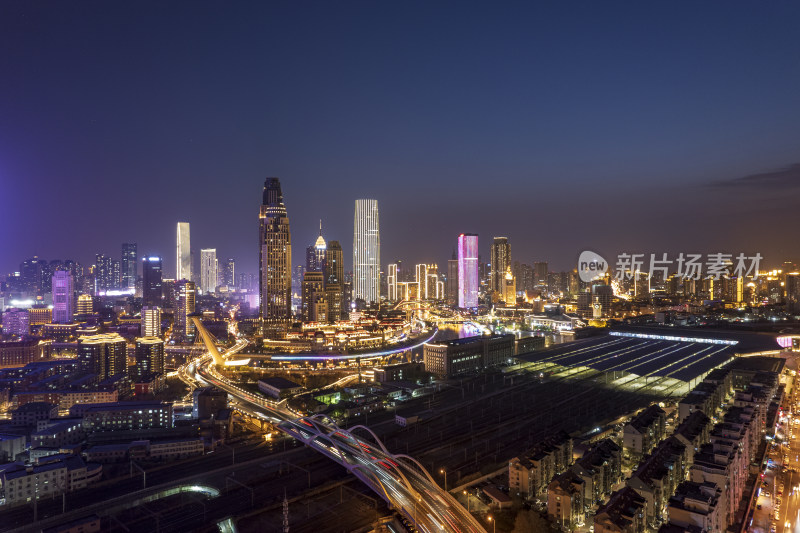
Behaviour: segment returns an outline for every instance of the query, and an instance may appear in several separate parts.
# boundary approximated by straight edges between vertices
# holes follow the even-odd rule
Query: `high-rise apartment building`
[[[177,227],[176,254],[176,280],[192,280],[192,257],[190,243],[190,226],[188,222],[178,222]]]
[[[510,246],[507,237],[494,237],[491,247],[491,254],[490,289],[496,294],[502,296],[505,294],[505,277],[506,271],[511,264],[511,259]]]
[[[188,316],[195,312],[195,303],[196,289],[194,283],[185,279],[176,282],[177,294],[176,300],[175,323],[174,331],[178,338],[186,341],[194,339],[195,328],[193,322]]]
[[[161,309],[157,306],[143,306],[141,312],[141,335],[145,337],[161,337]]]
[[[479,277],[478,261],[478,235],[474,234],[461,234],[458,238],[458,307],[463,308],[474,308],[478,306]]]
[[[72,275],[69,271],[61,270],[57,270],[52,277],[53,323],[71,323],[73,320],[74,310],[74,287]]]
[[[395,262],[394,264],[389,264],[387,270],[387,297],[389,301],[397,301],[397,285],[398,281],[397,276],[398,270],[398,266]]]
[[[216,255],[216,249],[201,249],[201,280],[200,287],[204,294],[214,293],[216,290],[218,278],[218,261]]]
[[[158,374],[164,374],[164,343],[162,339],[154,337],[145,336],[141,338],[137,338],[135,342],[135,362],[134,373],[136,378],[141,378]]]
[[[110,290],[115,289],[118,284],[118,278],[115,278],[115,268],[113,259],[102,254],[96,254],[94,270],[94,285],[95,295],[106,292]],[[116,273],[118,274],[118,267],[119,263],[117,263]]]
[[[229,258],[225,261],[224,270],[223,283],[230,289],[235,288],[236,284],[235,259]]]
[[[121,289],[135,290],[137,279],[137,243],[122,243],[121,268]]]
[[[259,317],[261,321],[263,333],[268,336],[282,335],[291,316],[291,290],[292,286],[291,253],[291,240],[289,220],[283,198],[279,178],[267,178],[265,182],[259,216],[259,288],[260,300]]]
[[[118,334],[114,333],[79,337],[77,351],[77,358],[82,371],[97,375],[98,382],[118,375],[125,375],[127,371],[127,347],[125,339]]]
[[[157,256],[150,256],[142,258],[143,268],[143,276],[142,297],[144,306],[162,306],[162,258]]]
[[[353,262],[353,300],[362,299],[367,303],[378,302],[380,297],[380,241],[378,201],[373,199],[358,199],[355,203],[354,227]]]

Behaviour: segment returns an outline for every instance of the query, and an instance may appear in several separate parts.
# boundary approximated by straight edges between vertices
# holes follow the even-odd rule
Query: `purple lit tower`
[[[478,306],[479,277],[478,262],[478,235],[474,234],[461,234],[458,238],[458,308],[474,308]]]
[[[52,288],[53,308],[52,319],[54,323],[72,323],[74,312],[74,291],[72,275],[69,271],[57,270],[52,277]]]

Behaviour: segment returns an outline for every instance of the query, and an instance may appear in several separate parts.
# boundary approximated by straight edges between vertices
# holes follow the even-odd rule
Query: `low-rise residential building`
[[[26,448],[26,439],[25,435],[21,435],[8,433],[0,433],[0,464],[14,461],[18,455],[24,452]]]
[[[669,501],[667,510],[670,524],[685,527],[695,526],[706,532],[726,531],[724,512],[721,502],[722,498],[722,492],[716,484],[708,482],[698,483],[688,481],[682,483],[678,488],[675,494]]]
[[[48,447],[59,448],[62,446],[75,444],[83,440],[85,434],[83,430],[83,422],[82,418],[74,418],[70,419],[54,419],[44,424],[40,424],[39,429],[31,434],[31,446],[35,448],[38,447]]]
[[[65,492],[70,492],[84,488],[100,480],[102,469],[100,464],[85,463],[81,457],[76,456],[54,455],[40,460],[39,464],[27,465],[20,463],[11,463],[0,466],[0,497],[4,498],[7,505],[13,505],[29,502],[33,499],[47,497]]]
[[[98,404],[76,405],[70,410],[71,415],[78,411],[83,411],[83,428],[88,432],[129,430],[159,428],[173,428],[173,415],[171,403],[148,401],[134,401],[132,402],[118,402]]]
[[[21,406],[11,412],[13,425],[35,427],[39,421],[45,421],[58,416],[58,407],[54,404],[43,402],[32,402]]]
[[[604,439],[594,445],[579,459],[572,465],[571,470],[584,480],[584,503],[588,509],[594,505],[601,502],[606,496],[612,492],[612,487],[621,479],[622,449],[610,439]]]
[[[585,480],[570,469],[552,479],[548,486],[547,507],[548,518],[563,527],[571,528],[583,523],[585,518],[585,505],[584,501],[585,485]]]
[[[523,456],[512,459],[509,464],[509,489],[514,493],[521,495],[526,498],[534,498],[545,491],[551,479],[565,470],[572,464],[572,440],[565,432],[560,432],[545,440]]]
[[[629,487],[624,487],[614,493],[606,504],[599,508],[593,519],[594,533],[643,533],[647,530],[646,515],[646,501],[635,491]]]
[[[640,457],[651,452],[654,447],[665,437],[666,431],[666,414],[657,404],[653,404],[634,417],[624,426],[623,435],[623,447],[630,457]]]
[[[685,462],[688,468],[694,461],[694,456],[699,450],[704,443],[708,442],[712,423],[710,418],[700,411],[695,411],[680,423],[672,435],[686,446]]]
[[[686,469],[683,459],[686,455],[685,446],[674,437],[669,437],[660,443],[655,449],[651,455],[645,457],[627,481],[627,485],[635,491],[646,500],[646,516],[648,524],[652,527],[657,526],[665,518],[666,504],[680,482],[684,481],[686,474]]]

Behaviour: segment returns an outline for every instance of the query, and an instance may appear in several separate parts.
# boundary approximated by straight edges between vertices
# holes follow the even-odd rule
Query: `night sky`
[[[354,199],[363,196],[380,200],[382,262],[445,262],[460,232],[479,233],[484,259],[492,236],[508,235],[516,261],[549,260],[553,268],[568,269],[585,247],[610,255],[623,251],[666,252],[761,252],[769,263],[800,259],[795,231],[800,222],[800,2],[565,2],[521,3],[413,2],[0,2],[0,273],[16,270],[21,260],[35,255],[91,263],[98,252],[119,256],[121,242],[138,242],[140,252],[164,255],[166,275],[174,274],[175,222],[191,222],[193,248],[217,247],[219,258],[236,257],[239,271],[257,270],[258,208],[265,176],[280,177],[292,227],[294,264],[302,263],[322,218],[325,238],[341,240],[348,268],[351,260]]]

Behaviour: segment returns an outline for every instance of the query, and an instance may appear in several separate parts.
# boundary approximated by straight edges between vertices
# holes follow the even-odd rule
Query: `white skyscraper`
[[[141,335],[144,337],[160,337],[161,333],[161,311],[159,307],[155,306],[143,306],[141,313]]]
[[[378,302],[380,297],[380,243],[378,201],[373,199],[358,199],[355,203],[353,256],[353,300],[360,298],[367,302]]]
[[[216,290],[218,279],[218,261],[216,255],[216,249],[201,249],[201,290],[206,294],[215,292]]]
[[[176,280],[180,280],[184,279],[188,280],[192,280],[192,267],[190,241],[190,226],[188,222],[179,222],[177,225],[177,257]]]

